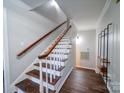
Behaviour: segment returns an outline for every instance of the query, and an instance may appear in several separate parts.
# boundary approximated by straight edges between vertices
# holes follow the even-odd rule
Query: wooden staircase
[[[73,66],[67,64],[70,64],[68,60],[68,59],[70,52],[72,46],[71,43],[70,39],[67,37],[63,37],[60,41],[54,48],[49,55],[44,59],[38,61],[42,61],[41,65],[40,66],[40,62],[35,62],[37,63],[33,64],[33,69],[25,73],[25,75],[28,77],[24,79],[16,84],[15,83],[16,91],[15,93],[58,93],[59,90],[62,85],[62,83],[66,77],[67,73],[69,73],[69,69]],[[43,91],[40,91],[40,86],[42,88],[41,90]],[[40,74],[40,70],[42,71]],[[39,76],[42,75],[42,77]]]

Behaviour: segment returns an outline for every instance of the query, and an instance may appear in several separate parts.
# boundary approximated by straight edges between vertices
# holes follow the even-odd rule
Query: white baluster
[[[59,68],[59,63],[57,61],[57,71]],[[57,55],[58,61],[60,60],[59,55]]]
[[[58,51],[61,53],[62,53],[62,50]]]
[[[46,93],[48,93],[48,65],[47,67],[48,63],[46,60]],[[46,57],[46,59],[47,59],[47,58]]]
[[[53,62],[54,61],[53,68],[54,74],[53,72],[53,77],[55,80],[55,71],[56,73],[55,68],[56,63],[55,62],[56,60],[54,58]]]
[[[50,78],[50,82],[52,82],[52,73],[50,72]],[[50,70],[51,72],[52,68],[52,63],[50,61]],[[51,58],[50,60],[52,60]]]
[[[61,64],[60,60],[58,63],[59,69],[61,66],[60,62]],[[59,54],[60,59],[61,61],[61,54]]]
[[[43,82],[42,79],[43,81],[42,74],[42,62],[43,61],[39,60],[40,70],[40,93],[43,93]]]
[[[60,66],[63,66],[61,65],[63,61],[62,62],[62,57],[60,61]]]

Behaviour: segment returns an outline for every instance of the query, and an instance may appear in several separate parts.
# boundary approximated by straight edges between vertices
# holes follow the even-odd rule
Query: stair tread
[[[28,79],[24,79],[24,80],[20,82],[15,85],[17,87],[26,93],[40,93],[39,90],[39,84],[36,83]],[[56,92],[49,89],[49,92],[47,93],[54,93]],[[45,93],[45,86],[44,88],[44,93]]]
[[[38,79],[40,78],[40,75],[39,70],[33,69],[35,70],[32,70],[26,73],[26,74],[34,77]],[[50,77],[48,73],[48,83],[54,85],[58,82],[57,81],[61,78],[60,76],[56,76],[54,80],[52,77],[52,82],[50,82]],[[46,81],[46,75],[44,71],[43,74],[43,81]]]
[[[63,70],[65,66],[61,66],[61,67],[57,69],[57,68],[54,70],[58,71],[62,71]],[[42,63],[42,67],[46,68],[46,63]],[[34,65],[39,67],[39,63],[38,63],[34,64]],[[49,65],[48,63],[47,68],[50,69],[50,64]],[[51,69],[53,70],[54,69],[53,64]]]

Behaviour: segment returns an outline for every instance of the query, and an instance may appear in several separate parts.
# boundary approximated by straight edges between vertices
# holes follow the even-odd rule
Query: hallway
[[[4,62],[2,72],[4,72],[4,82],[3,86],[5,93],[119,93],[120,91],[120,4],[119,0],[4,0],[3,8],[3,12],[4,16],[3,21],[4,26],[3,27],[3,55],[4,53],[3,60]]]
[[[107,89],[106,90],[106,86],[103,80],[102,81],[102,77],[94,72],[94,71],[81,68],[75,68],[70,75],[64,84],[61,90],[60,89],[60,93],[109,93]]]

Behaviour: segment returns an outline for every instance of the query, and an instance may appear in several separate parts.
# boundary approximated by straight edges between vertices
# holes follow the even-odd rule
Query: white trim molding
[[[9,73],[10,75],[9,62],[10,64],[9,59],[9,50],[8,41],[8,37],[7,24],[7,8],[3,7],[3,12],[4,16],[3,21],[4,26],[3,27],[3,42],[4,40],[3,44],[4,48],[3,46],[3,62],[4,76],[4,92],[6,93],[10,93],[10,78]]]
[[[110,5],[111,1],[112,0],[106,0],[105,6],[104,7],[100,15],[96,24],[96,27],[98,27],[98,26],[101,21],[103,17],[107,11]]]
[[[81,68],[91,70],[95,71],[95,68],[84,67],[80,66],[76,66],[77,68]]]

